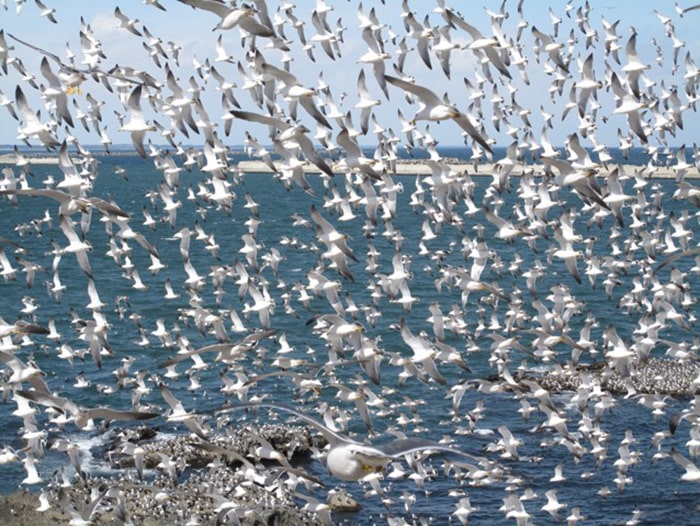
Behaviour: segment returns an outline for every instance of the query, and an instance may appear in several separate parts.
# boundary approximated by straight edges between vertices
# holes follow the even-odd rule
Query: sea
[[[603,333],[611,327],[629,346],[646,308],[643,300],[636,309],[620,303],[640,279],[638,262],[647,257],[642,249],[629,251],[631,207],[624,208],[625,224],[620,226],[611,215],[596,222],[577,195],[563,187],[558,193],[559,204],[548,211],[550,221],[571,210],[580,213],[573,226],[594,256],[633,263],[617,273],[615,285],[606,290],[604,274],[591,284],[581,260],[582,283],[577,283],[560,260],[547,261],[554,239],[502,241],[482,212],[470,215],[462,202],[454,206],[462,224],[442,224],[434,237],[421,243],[425,214],[411,202],[420,189],[429,202],[431,189],[422,176],[393,176],[399,191],[391,236],[382,220],[370,230],[362,206],[355,207],[353,219],[338,221],[339,211],[327,205],[331,196],[347,193],[343,175],[327,181],[309,174],[314,196],[296,186],[288,188],[272,173],[233,174],[230,179],[237,198],[228,212],[203,201],[196,193],[206,178],[197,168],[181,170],[176,198],[181,204],[172,226],[156,193],[164,173],[127,149],[114,149],[110,155],[98,154],[90,195],[114,202],[131,216],[129,225],[153,245],[167,267],[152,275],[148,252],[132,240],[127,253],[146,287],[140,291],[110,255],[105,223],[96,211],[89,217],[75,214],[76,228],[93,248],[88,256],[109,329],[109,350],[98,368],[79,335],[80,320],[90,319],[86,277],[71,254],[63,255],[57,269],[66,288],[58,302],[45,283],[51,282],[55,246],[67,244],[57,221],[58,202],[46,197],[0,198],[0,236],[21,246],[21,257],[42,266],[30,288],[13,244],[1,244],[17,273],[2,273],[0,316],[10,322],[21,316],[44,326],[52,319],[61,335],[60,343],[37,336],[15,351],[15,355],[41,369],[51,390],[86,407],[130,408],[134,386],[116,387],[115,370],[131,359],[130,374],[141,372],[151,390],[140,401],[168,411],[155,382],[163,379],[186,409],[207,414],[238,399],[221,392],[221,375],[243,371],[250,377],[276,370],[278,343],[268,340],[231,367],[203,355],[209,366],[195,372],[197,387],[187,375],[188,361],[178,365],[179,378],[166,378],[161,364],[178,350],[165,347],[152,333],[160,320],[172,334],[186,339],[196,348],[217,342],[212,334],[199,332],[192,319],[178,231],[197,226],[214,237],[219,250],[207,250],[205,242],[193,234],[188,257],[206,282],[199,294],[202,306],[222,316],[230,328],[229,313],[234,310],[249,329],[261,327],[255,312],[247,318],[236,285],[230,277],[223,285],[224,295],[215,296],[210,271],[245,260],[243,237],[255,221],[261,282],[265,280],[276,307],[270,323],[292,348],[284,357],[305,361],[309,371],[328,360],[327,344],[314,330],[314,317],[333,312],[325,298],[315,296],[306,307],[298,300],[295,284],[308,284],[307,273],[324,260],[313,228],[295,223],[296,215],[309,219],[313,205],[345,235],[358,260],[350,262],[351,280],[327,268],[325,275],[339,281],[341,299],[359,306],[353,314],[386,353],[411,356],[397,329],[402,317],[414,333],[434,340],[429,307],[436,304],[444,314],[459,312],[465,325],[459,335],[448,331],[444,342],[458,350],[470,370],[438,362],[445,384],[400,377],[401,367],[383,361],[380,386],[373,384],[354,363],[337,368],[338,379],[350,387],[361,382],[386,400],[386,418],[371,409],[376,442],[392,439],[397,416],[405,415],[404,433],[438,440],[448,437],[456,447],[473,454],[486,456],[508,468],[510,479],[482,485],[456,480],[445,468],[444,456],[436,455],[425,463],[435,471],[424,481],[386,476],[378,493],[365,483],[341,483],[328,476],[322,463],[310,460],[304,467],[328,485],[313,492],[322,501],[329,488],[341,486],[363,504],[359,512],[333,515],[338,524],[386,524],[399,517],[411,523],[457,524],[457,501],[467,496],[473,507],[468,524],[513,523],[502,511],[505,499],[530,487],[537,496],[521,502],[535,524],[553,524],[558,521],[542,509],[550,489],[567,508],[558,513],[561,522],[578,506],[586,524],[625,524],[638,519],[640,524],[696,524],[700,505],[700,485],[679,480],[684,470],[669,457],[657,459],[653,455],[676,448],[687,456],[690,427],[685,421],[657,447],[653,441],[668,431],[671,414],[689,407],[691,399],[666,397],[664,413],[656,416],[635,397],[615,396],[600,418],[606,457],[597,462],[590,453],[574,457],[536,410],[525,420],[513,392],[484,392],[477,381],[495,378],[491,336],[516,337],[527,352],[512,350],[511,372],[523,366],[535,374],[567,362],[571,348],[555,345],[555,358],[544,362],[532,353],[535,299],[553,311],[554,290],[567,290],[574,301],[567,324],[569,335],[576,341],[588,317],[596,319],[590,335],[600,353],[581,356],[583,362],[603,359]],[[528,317],[509,332],[505,329],[509,306],[502,298],[495,306],[485,291],[472,291],[464,301],[460,289],[438,284],[443,266],[471,267],[464,240],[485,240],[491,253],[481,278],[508,297],[519,294]],[[293,406],[313,416],[322,402],[338,405],[348,413],[347,434],[361,441],[369,437],[352,401],[341,400],[337,388],[299,395],[288,377],[273,375],[251,387],[248,394]],[[673,196],[677,187],[674,179],[652,179],[642,190],[649,204],[641,218],[650,230],[669,227],[669,215],[690,216],[685,226],[698,235],[697,207]],[[66,437],[82,445],[89,476],[116,476],[102,457],[110,438],[109,432],[58,428],[39,415],[51,438]],[[401,253],[410,261],[410,292],[418,299],[409,310],[385,296],[371,296],[381,274],[390,275],[399,232]],[[498,214],[515,219],[522,204],[518,192],[519,178],[512,177],[509,189],[494,197],[491,177],[473,176],[473,202],[503,200]],[[697,329],[669,322],[661,331],[652,355],[662,357],[679,343],[692,352],[698,345]],[[16,406],[6,387],[0,411],[0,446],[22,449],[21,419],[12,414]],[[47,448],[38,470],[47,484],[71,466],[64,453]],[[0,465],[0,491],[7,494],[23,487],[38,492],[42,485],[24,487],[22,463]],[[501,458],[493,447],[501,437],[497,427],[506,426],[521,442],[518,459]],[[27,180],[35,188],[63,178],[56,164],[32,164]],[[569,392],[551,396],[566,417],[569,430],[576,435],[581,416]],[[668,282],[672,268],[687,273],[686,283],[698,284],[694,257],[684,257],[658,271],[659,282]],[[649,156],[639,149],[625,157],[613,149],[614,163],[646,166]],[[522,274],[539,260],[546,268],[532,295]],[[164,434],[187,433],[184,427],[161,418],[149,423]],[[261,258],[275,247],[283,258],[276,274]],[[441,157],[468,161],[465,148],[439,148]],[[627,448],[634,457],[621,483],[617,464]],[[57,356],[61,344],[83,355],[70,362]],[[463,385],[468,385],[454,419],[452,393]],[[268,421],[270,413],[242,414],[239,422]],[[636,196],[634,177],[621,180],[626,195]],[[243,149],[232,148],[231,165],[249,158]],[[165,280],[170,281],[179,298],[165,299]],[[259,205],[257,218],[246,204],[246,194]],[[376,250],[376,269],[368,269],[367,253]],[[145,209],[157,220],[154,227],[143,225]],[[403,152],[403,158],[426,158],[424,151]],[[470,427],[465,416],[471,412],[481,417]],[[37,306],[31,314],[21,312],[27,302]],[[674,151],[658,162],[674,163]],[[560,465],[563,480],[552,479]],[[698,312],[693,302],[685,316]],[[282,422],[294,419],[276,412]]]

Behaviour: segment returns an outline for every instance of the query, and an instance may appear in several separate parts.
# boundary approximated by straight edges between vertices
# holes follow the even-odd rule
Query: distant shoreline
[[[637,165],[627,164],[617,165],[610,162],[607,167],[601,166],[601,175],[617,166],[622,166],[625,174],[631,176],[636,171],[641,169],[645,171],[644,175],[653,179],[672,179],[676,177],[672,166],[656,166],[651,176],[646,165]],[[470,176],[492,176],[496,163],[477,163],[462,161],[450,158],[441,159],[454,171],[458,173],[466,171]],[[426,159],[401,159],[396,162],[394,175],[430,175],[433,170],[425,163]],[[242,160],[235,163],[236,168],[245,174],[256,173],[273,173],[272,169],[264,162],[259,160]],[[44,155],[22,154],[30,165],[58,165],[58,157],[54,155]],[[541,164],[531,164],[523,163],[511,171],[511,177],[518,177],[522,174],[525,167],[541,168]],[[0,155],[0,165],[11,165],[16,164],[17,156],[13,153]],[[308,174],[317,174],[321,171],[314,165],[308,162],[303,165],[304,172]],[[133,156],[135,152],[121,151],[108,154],[104,153],[97,154],[98,157],[105,156]],[[686,179],[700,179],[700,174],[696,168],[690,168],[686,175]]]
[[[461,161],[454,162],[446,159],[442,159],[452,170],[458,173],[466,171],[471,176],[490,176],[494,173],[495,163],[478,163],[475,168],[474,163]],[[397,160],[394,174],[399,176],[404,175],[429,175],[433,172],[428,165],[420,159],[414,160]],[[272,173],[271,169],[263,161],[251,160],[245,160],[237,163],[238,169],[244,173]],[[654,172],[651,176],[652,179],[675,179],[675,174],[672,167],[656,167]],[[542,168],[540,164],[523,164],[511,171],[510,177],[520,177],[525,167],[531,167]],[[635,171],[646,167],[640,165],[622,164],[624,173],[631,177]],[[312,174],[317,174],[321,171],[313,164],[305,163],[303,167],[305,173]],[[700,179],[700,175],[697,170],[689,170],[685,179]],[[600,176],[612,170],[618,165],[610,163],[607,169],[601,167]],[[648,171],[644,174],[649,177]]]

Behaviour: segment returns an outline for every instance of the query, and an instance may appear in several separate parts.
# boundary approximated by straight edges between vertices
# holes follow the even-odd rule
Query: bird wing
[[[432,440],[419,437],[406,437],[393,440],[387,443],[373,446],[380,454],[390,457],[395,458],[411,453],[424,451],[447,452],[466,457],[475,460],[479,460],[478,457],[457,449],[449,447]]]
[[[700,253],[700,246],[684,251],[675,253],[668,257],[658,266],[654,272],[655,273],[677,260],[683,257],[698,254]]]
[[[256,345],[259,341],[273,336],[277,331],[277,329],[261,330],[248,335],[237,342],[233,343],[219,343],[198,348],[190,351],[179,353],[159,365],[160,368],[165,368],[190,358],[191,356],[207,352],[217,352],[221,353],[228,352],[235,348],[251,348]]]
[[[458,117],[453,118],[461,128],[465,131],[478,143],[484,148],[491,153],[493,153],[492,148],[480,132],[474,125],[471,120],[466,114],[461,113]]]
[[[287,412],[294,415],[319,431],[328,441],[331,445],[339,443],[355,443],[352,440],[339,434],[312,418],[305,414],[300,412],[293,408],[282,404],[277,404],[261,402],[259,403],[245,403],[219,411],[219,413],[227,413],[242,409],[254,409],[260,407],[264,407]]]
[[[90,418],[121,421],[144,420],[155,418],[161,415],[160,413],[135,411],[122,411],[104,407],[98,407],[96,408],[88,409],[87,412]]]
[[[50,394],[34,391],[20,390],[16,390],[15,394],[44,406],[53,408],[64,413],[77,414],[79,411],[77,404],[65,398],[56,396]]]
[[[290,128],[290,124],[280,119],[257,113],[237,110],[231,110],[231,114],[240,119],[263,124],[283,130]]]
[[[322,230],[324,234],[326,234],[335,230],[334,226],[323,217],[318,210],[315,205],[312,205],[310,214],[312,219]]]
[[[386,81],[415,95],[424,103],[428,106],[439,105],[443,104],[440,98],[432,91],[420,85],[397,78],[390,75],[385,75]]]
[[[696,465],[687,458],[682,455],[674,448],[672,448],[670,453],[673,460],[679,465],[688,471],[697,471],[698,469]]]
[[[178,0],[182,3],[198,9],[206,10],[214,13],[222,18],[228,15],[231,10],[229,6],[222,2],[215,0]]]

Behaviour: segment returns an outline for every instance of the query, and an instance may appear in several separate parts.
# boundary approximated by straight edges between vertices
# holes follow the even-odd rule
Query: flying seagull
[[[357,481],[369,474],[383,471],[391,462],[410,454],[422,452],[426,453],[445,452],[455,454],[475,460],[480,460],[469,454],[428,439],[417,437],[398,438],[383,444],[373,444],[357,442],[334,431],[305,414],[285,405],[269,403],[248,403],[225,409],[219,413],[227,413],[237,410],[264,407],[290,413],[294,415],[319,431],[329,443],[329,447],[326,457],[326,463],[330,474],[343,481]]]
[[[444,102],[432,91],[426,87],[391,76],[385,75],[386,81],[399,88],[418,97],[420,103],[420,107],[413,120],[418,120],[439,121],[447,119],[452,119],[476,141],[480,145],[492,154],[492,148],[467,115],[458,110],[455,106]]]
[[[159,413],[136,411],[121,411],[105,407],[85,408],[66,398],[35,391],[17,390],[15,394],[44,406],[53,408],[61,412],[70,414],[78,428],[85,428],[93,419],[101,419],[113,421],[121,421],[144,420],[151,419],[160,416]]]
[[[72,65],[66,64],[58,55],[25,41],[12,34],[8,33],[11,38],[20,43],[43,54],[47,57],[51,59],[59,65],[59,70],[58,77],[66,84],[66,93],[71,94],[79,91],[79,86],[90,76],[95,75],[99,77],[112,77],[116,79],[135,84],[141,84],[141,82],[117,73],[105,71],[95,67],[83,68],[78,68]]]

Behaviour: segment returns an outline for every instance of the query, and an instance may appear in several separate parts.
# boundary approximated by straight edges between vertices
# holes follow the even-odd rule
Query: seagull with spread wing
[[[270,403],[247,403],[220,411],[221,414],[243,409],[253,409],[261,407],[290,413],[319,431],[328,442],[328,449],[326,455],[326,464],[330,474],[341,480],[348,481],[358,481],[371,474],[381,472],[393,461],[418,453],[424,453],[428,454],[441,452],[454,454],[474,460],[482,460],[467,453],[432,440],[419,437],[408,437],[395,439],[383,444],[374,444],[358,442],[342,435],[334,431],[305,414],[285,405]]]
[[[28,144],[28,140],[33,137],[38,138],[49,151],[61,145],[57,139],[51,127],[48,123],[43,123],[39,118],[38,114],[31,109],[24,93],[18,84],[15,90],[15,100],[23,125],[19,130],[20,136]]]
[[[88,408],[80,406],[71,400],[63,397],[53,395],[38,391],[16,390],[15,394],[34,402],[54,409],[65,414],[70,414],[76,426],[81,429],[91,427],[93,419],[100,419],[112,421],[123,421],[146,420],[161,416],[157,413],[140,411],[125,411],[117,410],[106,407],[100,407]]]
[[[125,123],[120,127],[120,131],[130,132],[133,144],[140,156],[145,159],[147,156],[144,146],[144,140],[146,132],[151,131],[157,131],[155,126],[146,122],[141,106],[142,86],[138,84],[131,93],[127,101],[126,107],[129,117],[129,121]]]
[[[432,91],[424,86],[395,77],[387,75],[385,75],[386,81],[393,85],[402,89],[418,98],[420,103],[420,107],[413,120],[417,120],[440,121],[448,119],[452,119],[480,145],[489,152],[493,153],[492,149],[487,140],[472,122],[469,116],[463,113],[454,106],[444,102]]]
[[[270,134],[271,138],[279,140],[285,147],[291,148],[296,145],[300,148],[306,158],[326,174],[332,177],[333,172],[321,155],[317,152],[307,134],[309,131],[305,126],[290,123],[275,117],[244,111],[232,110],[230,114],[239,119],[264,124],[270,127]],[[280,133],[275,133],[278,129]]]

